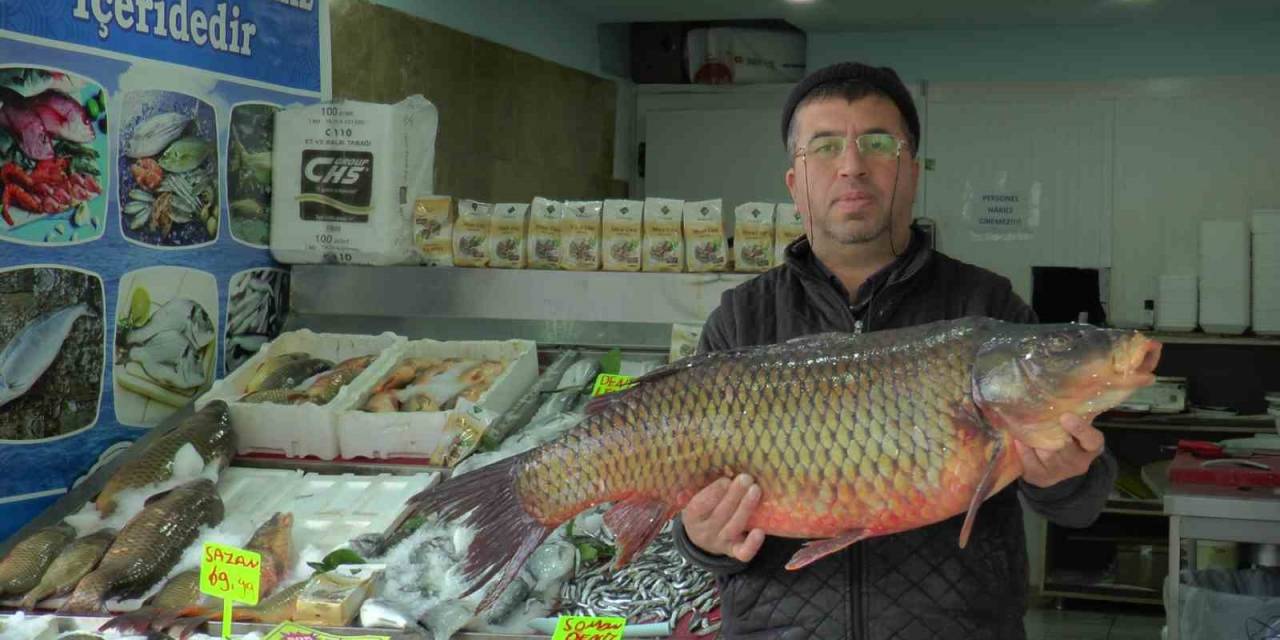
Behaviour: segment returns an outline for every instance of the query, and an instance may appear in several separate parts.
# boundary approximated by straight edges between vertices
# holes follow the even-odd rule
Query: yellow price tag
[[[355,636],[342,636],[316,631],[305,626],[290,622],[280,624],[265,636],[264,640],[391,640],[388,636],[367,635]]]
[[[551,640],[618,640],[622,638],[626,622],[626,618],[618,617],[560,616]]]
[[[609,374],[601,374],[597,376],[592,392],[592,397],[599,396],[623,390],[631,386],[633,380],[632,376],[617,375]]]
[[[233,602],[258,605],[261,574],[261,557],[259,553],[214,543],[205,543],[202,550],[200,576],[200,592],[224,600],[221,638],[230,638]]]

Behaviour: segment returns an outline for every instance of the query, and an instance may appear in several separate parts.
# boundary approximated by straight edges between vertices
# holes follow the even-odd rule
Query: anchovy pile
[[[720,627],[720,622],[710,620],[706,615],[719,605],[719,595],[712,575],[689,562],[676,549],[670,522],[648,547],[619,571],[611,572],[612,562],[604,562],[585,570],[580,568],[573,580],[565,583],[561,590],[561,615],[612,616],[625,617],[630,624],[667,621],[673,633],[682,617],[692,612],[689,630],[700,635],[715,633]],[[604,528],[592,537],[612,546],[614,541],[612,535]]]

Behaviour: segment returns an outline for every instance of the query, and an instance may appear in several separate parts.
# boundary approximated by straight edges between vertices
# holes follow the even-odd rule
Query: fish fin
[[[742,347],[729,350],[702,353],[693,355],[653,370],[632,380],[630,386],[623,390],[603,395],[591,400],[585,405],[584,410],[587,416],[592,416],[603,412],[617,400],[642,387],[672,375],[691,369],[701,367],[707,364],[736,359],[740,353],[744,353],[754,350],[754,347]]]
[[[826,556],[837,552],[872,535],[869,530],[862,528],[856,528],[830,538],[808,541],[791,558],[786,565],[786,570],[798,570]]]
[[[87,614],[100,615],[107,612],[105,604],[107,593],[111,586],[110,580],[99,571],[94,571],[82,579],[66,602],[56,612],[63,615],[70,614]]]
[[[44,592],[40,587],[42,585],[36,585],[38,586],[25,595],[17,606],[18,610],[29,611],[34,611],[38,603],[48,598],[50,594]]]
[[[666,503],[652,498],[634,497],[617,503],[603,515],[603,519],[616,537],[618,548],[613,567],[615,571],[621,569],[637,553],[641,551],[651,543],[674,513],[673,509]]]
[[[205,613],[202,615],[191,617],[178,617],[167,620],[163,629],[168,633],[164,637],[173,637],[184,640],[193,634],[202,626],[214,619],[216,616],[210,613]],[[240,618],[234,614],[238,613],[233,609],[233,621],[240,622]]]
[[[110,629],[137,634],[144,634],[152,630],[163,630],[177,617],[175,610],[152,606],[144,606],[136,610],[120,614],[110,619],[99,627],[99,631],[106,631]]]
[[[959,541],[960,548],[965,548],[969,539],[979,506],[986,500],[997,480],[996,468],[999,464],[1004,445],[1004,440],[995,438],[990,445],[991,451],[986,469],[971,499],[960,534]]]
[[[416,513],[435,514],[443,521],[459,521],[466,517],[465,525],[475,531],[474,540],[468,549],[463,574],[470,584],[463,598],[488,585],[489,589],[475,612],[480,613],[492,605],[516,576],[529,557],[560,523],[542,523],[527,512],[516,489],[519,468],[528,454],[521,454],[450,479],[410,498],[409,503]],[[490,586],[490,581],[501,572],[501,578]]]
[[[782,344],[796,345],[802,343],[821,343],[829,341],[847,341],[856,334],[837,332],[825,332],[792,338]]]
[[[168,489],[151,495],[146,498],[144,502],[144,506],[149,506],[163,498],[171,493],[174,489]]]

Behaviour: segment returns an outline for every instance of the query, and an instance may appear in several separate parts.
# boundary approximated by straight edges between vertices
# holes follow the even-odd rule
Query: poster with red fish
[[[0,526],[2,541],[96,469],[183,406],[214,379],[246,360],[280,331],[287,308],[289,272],[270,257],[271,147],[275,111],[328,97],[328,3],[190,0],[162,8],[88,3],[0,2],[0,336]]]
[[[0,182],[3,186],[3,198],[0,207],[0,238],[14,243],[34,245],[62,245],[87,243],[101,237],[105,229],[107,181],[107,100],[102,86],[84,76],[41,67],[0,65]]]

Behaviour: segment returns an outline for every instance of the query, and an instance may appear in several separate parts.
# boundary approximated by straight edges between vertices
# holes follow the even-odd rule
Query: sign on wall
[[[283,107],[319,101],[327,94],[327,3],[309,0],[217,1],[213,0],[40,2],[0,0],[0,339],[0,539],[8,536],[94,469],[208,388],[215,378],[244,361],[282,328],[288,294],[288,271],[272,262],[268,251],[273,113]]]

